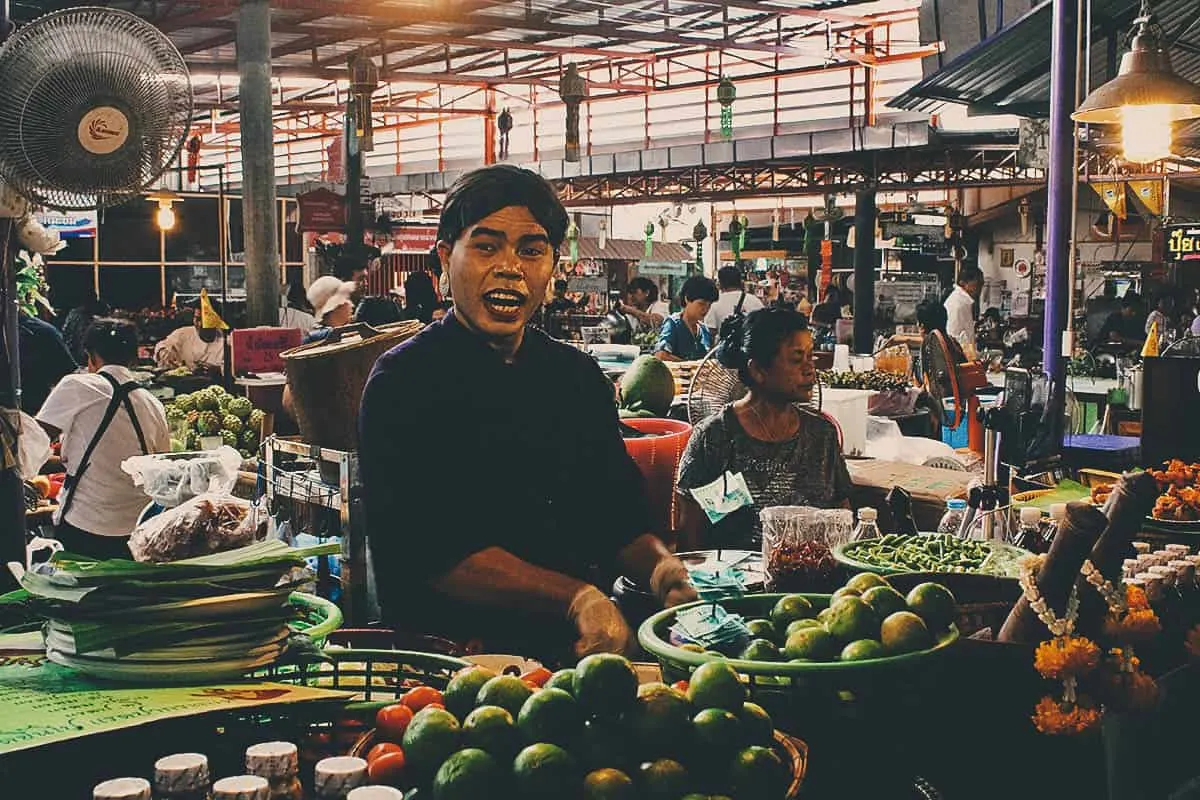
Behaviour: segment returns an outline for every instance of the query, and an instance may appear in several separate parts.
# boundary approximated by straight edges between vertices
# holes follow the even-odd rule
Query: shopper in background
[[[371,254],[367,248],[361,248],[357,250],[347,248],[336,258],[332,276],[343,282],[349,282],[355,285],[352,295],[352,299],[355,304],[368,293],[369,265]]]
[[[960,270],[956,286],[944,302],[947,315],[946,333],[959,342],[969,359],[976,356],[975,303],[981,292],[983,281],[982,273],[977,268],[964,266]]]
[[[316,312],[317,324],[303,340],[304,344],[325,340],[334,329],[348,324],[352,321],[355,306],[352,298],[358,287],[354,282],[340,280],[336,276],[321,276],[307,289],[307,299]]]
[[[739,268],[732,266],[721,267],[718,273],[717,280],[720,293],[718,300],[714,303],[705,319],[704,323],[715,339],[719,334],[722,323],[740,307],[741,313],[748,314],[763,307],[762,301],[755,295],[745,291],[743,273]]]
[[[353,321],[357,323],[363,323],[374,327],[378,327],[402,321],[405,317],[405,313],[395,297],[390,295],[365,297],[358,304],[354,312]]]
[[[1126,351],[1142,348],[1146,336],[1146,327],[1138,315],[1142,299],[1136,292],[1129,290],[1121,299],[1121,309],[1108,315],[1100,331],[1098,346],[1115,345]]]
[[[410,273],[404,283],[405,304],[404,313],[404,318],[429,323],[432,319],[433,312],[438,303],[437,295],[431,274],[422,270]]]
[[[439,254],[453,286],[453,312],[386,353],[377,361],[362,398],[359,441],[367,529],[385,623],[410,633],[434,633],[459,641],[482,640],[488,652],[517,652],[559,659],[601,651],[622,652],[633,642],[632,632],[606,591],[619,572],[628,573],[669,606],[696,598],[684,567],[651,531],[644,481],[621,440],[611,384],[591,357],[527,325],[542,304],[568,224],[567,213],[549,183],[531,171],[502,163],[466,174],[448,192],[438,228]]]
[[[162,404],[148,391],[137,387],[129,368],[137,360],[138,336],[136,327],[128,321],[98,317],[86,332],[87,373],[68,375],[54,389],[36,416],[52,440],[62,440],[62,461],[68,475],[55,519],[57,537],[69,552],[101,558],[130,558],[126,542],[149,498],[119,466],[125,459],[142,454],[169,452],[170,444],[169,430]]]
[[[712,280],[695,274],[685,281],[681,290],[681,300],[682,310],[667,317],[662,324],[654,355],[662,361],[689,361],[703,359],[712,346],[712,334],[703,321],[718,298],[717,286]]]
[[[1175,305],[1174,296],[1165,290],[1158,296],[1155,309],[1148,314],[1144,327],[1144,333],[1149,336],[1154,325],[1157,324],[1158,333],[1160,337],[1165,333],[1173,330]]]
[[[87,329],[95,318],[107,315],[109,311],[107,304],[101,301],[93,292],[82,304],[72,309],[67,315],[63,325],[63,338],[72,357],[77,363],[82,363],[87,359],[84,350],[84,339]]]
[[[65,376],[76,371],[79,366],[69,351],[63,337],[54,326],[21,311],[18,316],[18,340],[22,385],[21,409],[30,414],[36,413],[56,385]]]
[[[635,331],[660,330],[664,320],[670,313],[669,303],[659,299],[660,293],[658,285],[649,278],[638,276],[630,281],[627,288],[627,301],[621,304],[618,310],[629,318],[635,325]]]
[[[769,308],[750,313],[729,337],[718,344],[717,357],[722,365],[737,371],[749,394],[699,423],[694,429],[679,465],[678,489],[683,533],[678,549],[726,548],[756,550],[761,548],[760,510],[773,506],[848,507],[851,484],[835,425],[818,413],[796,405],[810,400],[817,379],[813,358],[813,340],[804,315],[780,308]],[[741,507],[713,523],[690,492],[723,480],[727,472],[744,480],[750,496]]]
[[[220,331],[214,328],[203,328],[203,316],[198,308],[193,313],[193,324],[178,328],[157,344],[154,353],[155,361],[158,367],[166,369],[185,367],[195,372],[222,373],[224,364],[224,349]],[[221,305],[216,301],[212,301],[213,308],[217,315],[221,315]]]
[[[306,334],[317,325],[317,321],[308,302],[302,283],[298,282],[288,283],[285,298],[285,305],[280,311],[279,326],[285,328],[296,328]]]

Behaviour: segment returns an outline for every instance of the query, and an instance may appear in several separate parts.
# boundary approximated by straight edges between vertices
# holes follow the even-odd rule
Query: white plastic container
[[[865,453],[867,442],[868,401],[876,392],[869,390],[823,388],[821,394],[822,410],[837,420],[842,432],[843,446],[843,453],[848,456],[860,456]]]

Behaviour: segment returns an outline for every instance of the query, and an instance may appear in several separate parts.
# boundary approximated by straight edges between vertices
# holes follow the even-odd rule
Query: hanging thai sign
[[[96,210],[77,212],[39,212],[35,214],[36,220],[49,230],[57,232],[61,238],[91,238],[96,236],[98,216]]]
[[[1174,262],[1200,260],[1200,222],[1191,224],[1173,225],[1165,226],[1165,256],[1167,261]]]
[[[638,265],[638,273],[644,275],[651,275],[681,277],[687,276],[688,272],[688,264],[684,262],[675,262],[653,261],[641,260]]]
[[[346,227],[346,206],[344,196],[323,187],[297,196],[298,212],[297,230],[301,232],[309,231],[322,232],[344,231]]]
[[[421,226],[413,225],[401,225],[392,228],[390,233],[394,249],[399,252],[422,253],[427,253],[437,244],[437,227],[428,225]]]

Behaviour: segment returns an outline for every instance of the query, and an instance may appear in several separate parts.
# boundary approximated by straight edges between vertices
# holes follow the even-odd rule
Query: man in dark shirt
[[[40,409],[50,392],[63,376],[77,371],[78,366],[69,351],[60,332],[52,325],[22,312],[19,317],[19,349],[21,369],[22,396],[21,409],[34,416]]]
[[[489,648],[518,646],[521,652],[565,655],[572,640],[576,657],[593,651],[623,651],[633,639],[621,614],[600,587],[621,571],[645,582],[667,606],[696,598],[685,569],[650,531],[643,479],[620,439],[612,386],[589,357],[526,326],[542,300],[569,220],[553,189],[534,172],[499,164],[465,175],[448,194],[439,226],[439,252],[456,302],[450,314],[379,358],[364,392],[360,421],[360,452],[368,533],[384,620],[408,632],[441,634],[460,641],[482,638]]]
[[[1139,315],[1140,298],[1135,292],[1129,291],[1122,298],[1121,309],[1108,315],[1099,334],[1099,346],[1126,351],[1140,348],[1145,340],[1144,317]]]

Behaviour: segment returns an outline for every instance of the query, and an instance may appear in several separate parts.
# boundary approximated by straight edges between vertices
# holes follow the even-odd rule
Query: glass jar
[[[1035,554],[1039,554],[1046,551],[1040,528],[1042,516],[1040,509],[1032,507],[1022,507],[1019,512],[1019,526],[1012,539],[1013,544]]]
[[[107,780],[97,785],[93,788],[93,800],[152,800],[151,784],[144,778],[130,777]]]
[[[246,750],[245,765],[247,773],[266,779],[270,785],[270,800],[303,800],[303,791],[298,775],[299,766],[298,751],[296,745],[289,742],[276,741],[253,745]]]
[[[314,774],[314,789],[317,800],[344,800],[350,791],[365,784],[368,777],[366,760],[348,755],[323,759],[316,764]]]
[[[938,525],[937,532],[942,534],[957,535],[966,513],[967,504],[966,500],[956,498],[948,501],[946,510]]]
[[[210,800],[211,782],[208,760],[205,755],[197,753],[181,753],[162,757],[155,762],[154,792],[155,800]]]
[[[271,796],[270,784],[267,779],[254,775],[242,775],[224,778],[217,781],[213,786],[213,800],[268,800]]]
[[[879,538],[880,534],[877,524],[877,510],[870,507],[865,507],[858,510],[857,515],[857,523],[852,536],[852,541],[857,541],[869,539]]]

